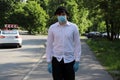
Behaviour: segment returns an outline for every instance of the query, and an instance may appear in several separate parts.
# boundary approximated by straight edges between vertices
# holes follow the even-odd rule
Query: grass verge
[[[87,43],[91,49],[94,53],[97,58],[100,62],[112,76],[113,76],[114,80],[120,80],[120,40],[110,41],[109,41],[105,39],[99,39],[97,40],[89,39],[88,38]]]

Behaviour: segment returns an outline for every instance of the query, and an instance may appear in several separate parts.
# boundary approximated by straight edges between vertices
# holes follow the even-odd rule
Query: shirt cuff
[[[80,59],[78,58],[75,59],[76,62],[80,62]]]
[[[51,63],[51,59],[47,59],[47,63]]]

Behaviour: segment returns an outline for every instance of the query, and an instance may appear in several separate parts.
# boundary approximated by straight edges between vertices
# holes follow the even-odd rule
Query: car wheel
[[[19,48],[23,47],[21,46],[23,45],[19,45]]]
[[[17,48],[21,48],[23,46],[19,44],[18,43]]]

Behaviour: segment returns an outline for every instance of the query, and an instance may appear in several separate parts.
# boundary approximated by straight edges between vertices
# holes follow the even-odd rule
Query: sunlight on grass
[[[88,38],[87,43],[90,47],[92,51],[93,51],[97,58],[100,62],[106,69],[109,73],[110,72],[111,75],[116,78],[116,77],[118,78],[114,80],[119,80],[120,78],[120,40],[113,41],[109,41],[104,39],[100,39],[96,41],[92,40],[93,39],[89,39]],[[119,72],[117,74],[114,72]]]

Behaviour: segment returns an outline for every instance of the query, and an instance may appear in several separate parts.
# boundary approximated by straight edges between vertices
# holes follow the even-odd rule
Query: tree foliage
[[[46,21],[48,20],[46,20],[48,16],[47,15],[43,9],[43,8],[39,6],[36,2],[32,1],[28,2],[24,7],[25,8],[23,8],[26,15],[27,20],[28,22],[27,21],[27,26],[30,26],[26,28],[31,32],[32,30],[33,32],[37,31],[38,33],[43,32],[45,27],[46,27]]]
[[[3,28],[5,23],[8,23],[8,19],[7,19],[10,14],[10,11],[14,10],[13,9],[13,2],[15,1],[7,0],[0,0],[0,28]]]
[[[25,29],[29,31],[29,33],[32,33],[30,34],[35,33],[33,34],[37,33],[41,33],[45,32],[46,28],[45,30],[46,24],[46,23],[48,16],[45,12],[42,7],[38,6],[40,5],[36,3],[38,2],[32,1],[27,2],[29,3],[23,3],[25,4],[21,3],[22,4],[19,3],[14,12],[10,17],[10,20],[15,23],[19,24],[21,26]]]
[[[119,38],[115,35],[118,35],[120,32],[120,25],[119,27],[120,22],[119,24],[120,17],[119,12],[120,14],[120,0],[93,0],[87,1],[89,0],[84,0],[84,6],[89,9],[90,13],[89,15],[89,19],[92,21],[93,25],[90,29],[93,30],[97,30],[101,29],[100,30],[102,29],[102,31],[106,31],[108,34],[111,33],[111,37],[110,35],[108,35],[108,39],[113,40],[116,38]]]
[[[6,23],[16,23],[20,25],[22,27],[30,32],[39,33],[45,33],[47,29],[48,29],[50,25],[57,21],[56,16],[55,18],[54,13],[58,6],[65,6],[69,12],[70,14],[68,20],[73,22],[77,24],[80,32],[82,34],[86,32],[93,31],[97,31],[111,33],[111,37],[110,35],[108,35],[108,39],[113,40],[119,37],[115,35],[118,35],[120,32],[120,10],[120,0],[55,0],[27,0],[27,2],[25,3],[20,2],[20,0],[0,0],[0,15],[1,19],[0,24],[3,25]]]

